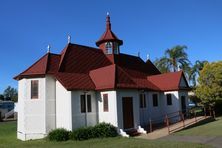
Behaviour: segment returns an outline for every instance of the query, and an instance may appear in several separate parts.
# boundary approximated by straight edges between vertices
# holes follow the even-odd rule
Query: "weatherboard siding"
[[[72,130],[72,115],[71,98],[71,91],[67,91],[61,84],[60,82],[56,81],[56,128],[64,128],[68,130]]]
[[[18,127],[18,133],[17,135],[19,139],[24,140],[35,139],[42,138],[46,135],[45,122],[46,124],[45,117],[45,78],[37,78],[33,79],[23,79],[19,81],[19,102]],[[31,80],[39,80],[39,95],[38,99],[31,99]]]
[[[72,109],[72,129],[74,129],[87,126],[92,126],[97,124],[98,123],[97,110],[97,104],[96,95],[94,91],[72,91],[71,99],[72,101],[71,105]],[[92,111],[91,112],[81,113],[81,110],[80,95],[84,95],[86,92],[86,95],[91,95],[91,107]]]
[[[99,122],[104,122],[109,123],[117,127],[118,126],[117,113],[117,100],[116,91],[104,91],[102,92],[98,92],[97,98],[98,102],[98,114]],[[103,94],[108,94],[108,111],[106,112],[104,112],[103,99]]]
[[[139,112],[139,94],[137,90],[117,90],[117,111],[118,127],[119,129],[123,129],[123,117],[122,102],[122,98],[125,97],[132,97],[133,99],[133,112],[134,124],[134,128],[136,128],[140,125]]]
[[[46,76],[46,85],[45,83],[46,87],[46,101],[45,99],[46,105],[46,133],[50,132],[51,130],[56,128],[56,81],[53,77],[49,76]]]

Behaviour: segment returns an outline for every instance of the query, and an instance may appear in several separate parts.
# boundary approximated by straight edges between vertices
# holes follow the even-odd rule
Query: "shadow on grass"
[[[196,127],[207,124],[208,123],[210,123],[216,121],[214,118],[210,117],[211,118],[208,118],[193,124],[187,127],[176,132],[174,133],[176,133],[186,130]]]

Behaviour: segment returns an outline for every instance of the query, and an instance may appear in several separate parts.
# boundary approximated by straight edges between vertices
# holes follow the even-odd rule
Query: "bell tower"
[[[119,45],[120,47],[123,43],[123,41],[119,39],[118,38],[112,31],[111,29],[111,25],[109,13],[107,13],[106,20],[106,29],[102,36],[100,38],[96,43],[97,46],[102,50],[103,50],[104,54],[110,55],[111,54],[119,54],[120,52],[120,50]]]

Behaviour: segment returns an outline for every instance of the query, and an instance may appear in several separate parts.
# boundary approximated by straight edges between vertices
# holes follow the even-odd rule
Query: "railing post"
[[[213,108],[213,115],[214,119],[216,119],[215,110]]]
[[[212,116],[211,107],[209,105],[209,110],[210,116]]]
[[[195,118],[195,122],[197,122],[196,113],[196,111],[194,114]]]
[[[166,118],[166,123],[168,130],[168,134],[170,134],[169,121],[167,114],[165,118]]]
[[[151,134],[152,130],[152,122],[151,117],[149,120],[150,132]]]
[[[180,120],[181,122],[183,120],[182,116],[182,112],[180,111],[179,110]]]
[[[183,125],[184,128],[185,126],[184,114],[182,113]]]

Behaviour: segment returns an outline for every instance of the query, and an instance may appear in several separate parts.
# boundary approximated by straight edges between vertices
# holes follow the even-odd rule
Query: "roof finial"
[[[151,55],[147,54],[147,60],[150,60],[150,56]]]
[[[51,46],[49,45],[51,44],[48,44],[47,49],[47,53],[50,53]]]
[[[71,43],[71,35],[68,35],[68,44]]]
[[[106,22],[106,28],[107,30],[111,30],[110,16],[108,11],[107,13]]]

